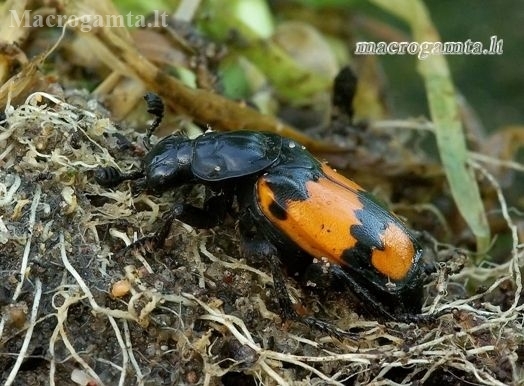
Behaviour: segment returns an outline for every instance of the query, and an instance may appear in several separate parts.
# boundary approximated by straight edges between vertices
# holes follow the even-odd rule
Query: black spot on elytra
[[[380,250],[384,250],[385,246],[381,237],[391,220],[389,213],[381,206],[366,192],[358,192],[361,197],[361,202],[364,204],[362,209],[356,211],[355,214],[360,223],[350,226],[349,231],[350,235],[358,241],[352,248],[346,249],[343,253],[343,259],[349,265],[357,265],[362,268],[371,269],[371,260],[372,251],[376,249]]]
[[[269,206],[269,210],[273,216],[279,220],[286,220],[287,218],[287,214],[286,209],[273,200]]]

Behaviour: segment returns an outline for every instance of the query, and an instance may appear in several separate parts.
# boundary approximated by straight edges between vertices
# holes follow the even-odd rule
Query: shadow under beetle
[[[200,208],[185,204],[176,204],[167,217],[166,224],[151,238],[158,247],[165,239],[175,218],[201,228],[215,226],[237,199],[239,227],[244,244],[251,255],[266,259],[271,267],[275,289],[284,318],[303,322],[311,326],[333,332],[331,325],[311,317],[299,317],[293,308],[286,287],[281,264],[304,273],[306,267],[320,263],[329,278],[354,294],[371,314],[391,320],[412,320],[422,309],[422,249],[405,225],[356,183],[346,178],[315,158],[298,143],[275,134],[251,131],[219,132],[208,132],[192,140],[179,135],[169,135],[151,147],[148,140],[163,116],[163,103],[157,95],[149,93],[146,97],[148,109],[156,118],[147,133],[145,144],[149,151],[142,161],[142,170],[125,175],[112,167],[96,169],[95,180],[104,187],[113,187],[126,180],[142,179],[146,189],[158,193],[173,189],[185,184],[204,184],[216,193]],[[216,208],[226,208],[219,214]]]

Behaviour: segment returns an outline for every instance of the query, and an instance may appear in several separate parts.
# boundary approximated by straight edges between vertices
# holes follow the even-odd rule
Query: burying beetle
[[[185,184],[203,184],[216,193],[200,208],[185,204],[176,204],[170,212],[163,227],[151,239],[160,247],[168,234],[172,221],[179,219],[197,227],[214,227],[221,218],[210,214],[211,208],[223,207],[230,210],[236,198],[240,233],[251,255],[266,258],[271,268],[275,290],[284,318],[299,321],[332,333],[340,332],[329,324],[312,317],[300,317],[293,308],[286,286],[281,264],[302,271],[315,262],[321,262],[331,278],[352,292],[371,314],[393,320],[410,320],[421,311],[422,299],[422,249],[406,226],[356,183],[337,173],[326,164],[319,161],[298,143],[275,134],[252,131],[208,132],[192,140],[179,135],[169,135],[153,146],[149,145],[150,137],[161,121],[165,107],[159,97],[150,93],[145,96],[149,111],[157,117],[146,134],[145,144],[149,151],[143,159],[141,170],[125,175],[112,167],[96,169],[95,177],[97,182],[104,187],[113,187],[126,180],[142,179],[147,190],[157,193],[165,192]]]

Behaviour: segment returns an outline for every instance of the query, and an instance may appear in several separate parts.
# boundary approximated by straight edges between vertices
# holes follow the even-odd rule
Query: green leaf
[[[468,152],[459,112],[456,95],[445,57],[441,55],[429,55],[425,60],[419,59],[418,70],[424,79],[431,117],[435,126],[435,132],[439,152],[452,194],[460,212],[476,237],[478,252],[484,252],[488,249],[490,241],[490,232],[480,193],[473,170],[468,167]],[[441,41],[439,36],[422,1],[418,0],[370,0],[375,4],[394,15],[404,20],[410,26],[415,42],[434,42]]]

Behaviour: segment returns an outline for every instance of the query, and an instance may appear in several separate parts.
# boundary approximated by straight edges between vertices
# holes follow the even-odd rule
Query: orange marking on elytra
[[[389,223],[382,236],[382,240],[385,246],[384,250],[373,249],[371,260],[373,266],[382,274],[394,280],[402,280],[408,273],[413,264],[413,260],[415,253],[413,243],[405,232],[394,223]]]
[[[278,228],[309,254],[319,259],[323,257],[339,265],[343,264],[341,258],[343,251],[354,246],[358,241],[350,234],[350,226],[360,223],[355,214],[356,211],[363,208],[363,204],[360,200],[356,191],[349,190],[345,187],[335,183],[327,178],[321,178],[317,181],[309,181],[305,183],[309,196],[306,201],[297,201],[287,200],[285,211],[287,215],[286,220],[280,220],[271,213],[269,207],[275,200],[274,193],[267,184],[263,176],[258,182],[257,187],[258,200],[262,211],[267,218]]]

